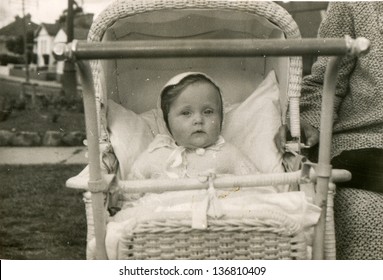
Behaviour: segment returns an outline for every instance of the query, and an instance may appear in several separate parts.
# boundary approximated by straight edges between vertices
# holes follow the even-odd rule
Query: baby
[[[252,162],[234,146],[226,142],[220,134],[222,129],[224,112],[222,96],[220,89],[212,79],[203,73],[190,72],[180,74],[172,78],[164,87],[159,98],[158,109],[162,111],[164,126],[163,132],[157,135],[146,150],[136,159],[129,175],[130,180],[149,179],[169,179],[205,176],[213,174],[219,176],[227,174],[236,175],[243,175],[257,172]],[[143,219],[156,215],[160,208],[170,209],[179,207],[183,210],[190,207],[191,200],[197,209],[206,209],[201,214],[205,223],[208,202],[204,200],[206,195],[204,190],[199,191],[168,192],[160,194],[130,195],[124,194],[124,201],[123,209],[110,219],[107,229],[106,242],[108,257],[112,259],[116,258],[118,243],[125,230],[134,224],[137,218]],[[238,188],[234,190],[217,190],[217,198],[226,198],[228,194],[238,192]]]
[[[223,103],[220,89],[213,80],[203,73],[181,73],[170,80],[162,90],[158,104],[163,116],[165,129],[163,133],[158,134],[149,146],[137,159],[133,165],[130,175],[130,179],[182,178],[204,176],[212,174],[219,176],[227,174],[236,175],[243,175],[257,172],[251,161],[234,146],[226,142],[220,134],[222,129],[224,112]],[[129,235],[139,222],[157,219],[162,220],[166,217],[187,219],[193,228],[207,229],[207,217],[219,218],[226,214],[240,218],[247,214],[258,215],[276,214],[270,208],[280,204],[281,208],[278,213],[283,216],[289,208],[299,206],[300,204],[287,199],[277,200],[278,193],[272,188],[267,187],[262,188],[222,190],[198,190],[166,192],[158,194],[150,193],[138,198],[128,200],[121,211],[111,218],[107,226],[106,243],[107,254],[109,259],[119,258],[119,243],[124,241],[123,237]],[[269,206],[268,201],[273,201]]]
[[[195,177],[200,175],[215,174],[222,174],[243,175],[256,172],[254,165],[239,149],[224,140],[220,134],[222,129],[224,112],[221,91],[215,82],[205,74],[196,72],[181,73],[174,77],[166,84],[161,93],[159,103],[167,129],[167,133],[157,135],[146,151],[141,154],[132,167],[130,179],[175,178]]]

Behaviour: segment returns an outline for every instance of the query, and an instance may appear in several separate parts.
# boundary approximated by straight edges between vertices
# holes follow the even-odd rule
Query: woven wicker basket
[[[261,223],[255,219],[239,220],[209,220],[207,230],[198,230],[190,228],[190,221],[176,220],[168,220],[142,223],[136,228],[132,234],[127,234],[120,242],[118,256],[119,259],[187,259],[191,260],[208,259],[233,260],[238,259],[242,260],[257,259],[265,259],[269,260],[282,259],[307,259],[307,246],[306,239],[302,231],[293,233],[289,233],[289,229],[281,226],[272,225],[266,226],[264,221]]]

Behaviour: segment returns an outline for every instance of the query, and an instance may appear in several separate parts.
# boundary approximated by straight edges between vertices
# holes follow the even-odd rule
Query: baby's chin
[[[217,142],[218,138],[217,139],[206,141],[196,141],[189,143],[185,143],[184,147],[188,149],[196,149],[207,148]]]

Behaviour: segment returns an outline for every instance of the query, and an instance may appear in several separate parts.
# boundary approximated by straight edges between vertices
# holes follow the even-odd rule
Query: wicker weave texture
[[[325,259],[330,260],[335,260],[336,258],[336,239],[335,234],[334,211],[334,198],[336,186],[332,183],[329,184],[329,189],[327,199],[326,215],[325,234],[324,247]]]
[[[281,219],[273,220],[238,219],[224,220],[212,220],[207,231],[199,231],[191,228],[189,220],[176,220],[152,221],[138,224],[134,232],[126,235],[121,239],[118,253],[119,259],[245,259],[308,259],[306,238],[298,226],[284,220],[281,227]],[[345,229],[337,232],[337,236],[341,239],[339,244],[341,252],[337,255],[342,258],[346,258],[351,251],[350,259],[367,258],[362,256],[366,254],[382,256],[382,249],[370,252],[364,251],[356,245],[350,246],[348,242],[348,229],[354,225],[348,225],[349,220],[342,217],[337,226]],[[325,245],[325,259],[335,259],[335,239],[333,206],[334,186],[329,190],[327,209]],[[84,198],[87,220],[87,247],[94,236],[94,224],[90,193],[86,191]],[[87,259],[94,259],[94,253],[87,248]],[[347,212],[348,203],[344,202],[341,210],[343,212]],[[362,228],[358,228],[360,238],[364,234]],[[342,190],[338,197],[338,205],[343,196]],[[383,200],[381,196],[374,194],[375,199]],[[271,223],[278,223],[277,227],[270,227]],[[372,233],[376,235],[376,230],[383,230],[378,227]],[[376,244],[380,244],[378,240],[372,240]],[[190,244],[197,244],[192,248]],[[245,241],[246,247],[242,246]]]
[[[120,240],[118,254],[118,259],[135,259],[139,260],[154,259],[174,260],[179,259],[202,260],[211,259],[229,260],[262,259],[268,260],[289,259],[307,259],[307,244],[303,233],[287,234],[284,229],[279,228],[279,232],[275,232],[276,228],[244,226],[240,228],[228,227],[226,229],[218,228],[214,225],[209,225],[208,229],[204,230],[191,229],[190,226],[180,224],[178,228],[168,227],[168,221],[164,221],[161,228],[157,222],[153,233],[151,226],[144,225],[145,230],[141,230],[126,235]]]
[[[295,22],[289,13],[275,3],[263,1],[256,1],[252,0],[242,1],[212,0],[143,0],[139,1],[125,0],[118,0],[109,5],[95,20],[91,27],[88,37],[88,41],[101,41],[103,35],[107,28],[120,18],[142,13],[167,9],[186,9],[190,8],[197,9],[214,9],[233,10],[246,12],[256,14],[264,17],[278,26],[283,30],[287,38],[300,38],[300,32]]]

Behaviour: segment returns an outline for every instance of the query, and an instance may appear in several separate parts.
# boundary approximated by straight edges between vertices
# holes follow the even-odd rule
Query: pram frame
[[[124,47],[118,43],[94,43],[76,42],[72,44],[55,48],[55,53],[58,58],[71,59],[76,61],[82,81],[89,153],[89,163],[90,179],[88,185],[92,195],[92,206],[95,219],[96,259],[106,259],[105,240],[104,192],[108,189],[108,183],[101,177],[99,139],[99,129],[94,86],[91,68],[86,60],[93,59],[131,57],[139,56],[152,57],[163,57],[169,54],[169,50],[176,51],[177,56],[201,56],[210,55],[257,56],[269,55],[294,56],[309,54],[332,55],[352,54],[357,55],[367,50],[368,46],[363,39],[354,41],[347,38],[330,40],[306,39],[278,40],[278,44],[273,44],[272,40],[249,40],[245,42],[241,40],[210,40],[208,45],[204,46],[203,42],[187,41],[180,45],[176,42],[167,41],[165,45],[159,45],[156,41],[135,42],[134,46],[124,43]],[[335,57],[330,59],[325,80],[325,86],[321,118],[320,145],[319,161],[315,168],[317,175],[317,189],[316,204],[322,207],[322,212],[320,221],[316,227],[316,231],[313,252],[313,259],[324,259],[324,227],[326,212],[326,202],[331,173],[330,157],[333,98],[335,90],[336,70],[339,58]],[[294,174],[294,181],[304,181],[308,174]],[[299,126],[299,119],[294,118],[295,114],[291,114],[291,127]],[[294,135],[299,146],[300,135],[298,130]],[[280,178],[281,174],[269,174],[269,178]],[[342,180],[349,175],[343,173],[338,179]],[[235,180],[239,183],[246,182],[236,177]],[[337,181],[336,175],[331,180]],[[185,182],[181,185],[185,188]]]

